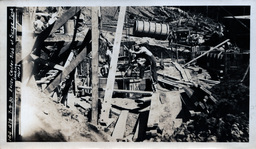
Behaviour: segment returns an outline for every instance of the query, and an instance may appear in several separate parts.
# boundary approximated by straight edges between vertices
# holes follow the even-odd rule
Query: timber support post
[[[99,20],[98,15],[100,10],[99,7],[92,7],[92,109],[91,122],[96,125],[98,124],[98,85],[99,87],[98,80],[98,59],[99,41]]]

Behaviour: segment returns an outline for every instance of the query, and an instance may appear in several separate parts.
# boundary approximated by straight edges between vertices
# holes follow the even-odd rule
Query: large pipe
[[[140,21],[136,20],[134,24],[134,35],[137,36],[143,36],[156,38],[165,39],[168,37],[169,31],[169,25],[167,24],[156,23],[154,22]]]

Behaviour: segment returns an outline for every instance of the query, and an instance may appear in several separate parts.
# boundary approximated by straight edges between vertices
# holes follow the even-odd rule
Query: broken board
[[[152,97],[150,108],[149,116],[147,126],[148,127],[150,128],[158,126],[159,122],[159,117],[160,112],[159,112],[162,106],[161,105],[159,97],[159,93],[154,93]]]
[[[119,117],[115,126],[115,128],[112,134],[112,137],[115,139],[123,139],[126,128],[126,123],[129,111],[127,110],[122,110],[120,115],[119,116]]]
[[[185,70],[180,66],[181,65],[176,62],[173,62],[173,63],[178,71],[180,72],[182,77],[184,80],[185,81],[189,81],[189,79],[186,74]]]

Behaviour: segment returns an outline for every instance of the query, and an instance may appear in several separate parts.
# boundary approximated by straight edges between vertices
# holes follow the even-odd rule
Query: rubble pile
[[[223,82],[213,87],[211,91],[213,92],[218,101],[218,103],[210,108],[211,109],[208,114],[204,113],[197,115],[192,119],[182,124],[182,126],[175,131],[175,133],[167,138],[163,138],[163,141],[191,142],[249,142],[249,109],[248,111],[249,104],[249,89],[241,84],[240,86],[238,82],[229,83],[231,82]]]

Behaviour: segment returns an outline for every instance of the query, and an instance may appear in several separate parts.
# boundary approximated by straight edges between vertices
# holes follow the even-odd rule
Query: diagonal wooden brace
[[[46,94],[50,94],[62,81],[65,78],[77,67],[79,63],[80,63],[84,60],[87,55],[87,52],[91,50],[91,46],[88,46],[84,48],[70,64],[66,67],[65,68],[54,80],[50,83],[44,91]],[[87,33],[87,34],[91,34],[91,33],[90,29]],[[83,42],[89,44],[89,41],[88,41]],[[88,36],[86,36],[85,39],[87,39],[86,37]]]
[[[118,20],[117,28],[115,38],[113,49],[112,59],[111,60],[109,72],[108,78],[104,100],[102,106],[102,110],[100,118],[100,123],[105,124],[108,122],[110,109],[111,107],[111,102],[113,91],[114,85],[117,66],[118,57],[120,49],[121,40],[122,36],[123,28],[125,17],[126,7],[124,6],[123,5],[120,9]]]

